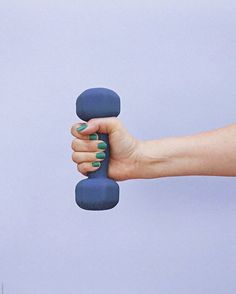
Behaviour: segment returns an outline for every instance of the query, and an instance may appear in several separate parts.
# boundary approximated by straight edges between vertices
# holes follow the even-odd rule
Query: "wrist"
[[[196,169],[201,163],[197,154],[199,153],[194,151],[200,147],[192,137],[174,137],[172,138],[166,138],[158,140],[150,141],[144,141],[140,143],[139,148],[139,164],[140,178],[155,178],[175,176],[186,175],[194,174]]]
[[[167,167],[170,162],[171,162],[172,158],[170,153],[166,152],[166,148],[165,148],[163,140],[155,140],[153,141],[140,141],[137,147],[137,165],[135,169],[135,173],[137,178],[158,178],[163,176],[167,176]]]

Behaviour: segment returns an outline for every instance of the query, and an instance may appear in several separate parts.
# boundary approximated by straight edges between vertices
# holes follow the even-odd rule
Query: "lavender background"
[[[215,128],[235,122],[236,96],[236,1],[123,1],[79,1],[21,1],[1,0],[0,5],[0,79],[1,83],[0,114],[0,168],[0,282],[4,283],[5,294],[99,293],[202,294],[236,294],[236,215],[235,178],[197,177],[172,178],[156,180],[137,180],[120,183],[121,199],[118,208],[104,212],[89,212],[79,209],[74,202],[74,186],[81,178],[71,160],[70,144],[72,139],[69,130],[71,125],[78,120],[75,115],[75,100],[78,94],[86,88],[100,86],[111,88],[118,92],[122,98],[122,112],[120,117],[131,133],[141,139],[151,139],[167,136],[184,135]]]

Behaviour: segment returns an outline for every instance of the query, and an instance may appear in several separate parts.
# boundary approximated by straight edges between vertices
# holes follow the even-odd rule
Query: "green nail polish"
[[[96,134],[90,134],[89,136],[89,140],[97,140],[98,139],[98,135]]]
[[[100,167],[101,163],[100,165],[100,162],[95,162],[97,161],[93,162],[92,161],[92,166],[95,167]]]
[[[83,123],[80,127],[76,129],[78,131],[76,132],[80,132],[83,131],[86,127],[87,129],[87,124],[85,123]]]
[[[107,148],[107,144],[105,142],[102,142],[98,143],[97,147],[100,149],[106,149]]]
[[[104,159],[105,157],[105,153],[103,152],[98,152],[100,153],[96,153],[96,158],[99,159]]]

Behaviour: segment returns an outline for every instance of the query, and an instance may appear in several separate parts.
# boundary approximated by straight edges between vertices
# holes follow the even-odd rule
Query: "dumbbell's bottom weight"
[[[117,183],[113,180],[108,178],[93,178],[91,179],[85,179],[79,182],[76,187],[76,203],[82,208],[88,210],[101,210],[110,209],[114,207],[119,201],[119,187]]]

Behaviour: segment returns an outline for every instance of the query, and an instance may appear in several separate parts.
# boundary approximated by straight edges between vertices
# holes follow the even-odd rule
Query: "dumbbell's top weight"
[[[109,89],[103,88],[92,88],[86,90],[78,96],[76,103],[76,113],[82,120],[87,121],[93,118],[106,117],[115,117],[119,115],[120,111],[120,99],[118,95],[113,91]]]
[[[109,144],[109,139],[107,134],[98,134],[100,140],[107,142],[106,156],[102,163],[100,168],[94,172],[89,173],[88,178],[79,182],[76,187],[76,203],[82,208],[88,210],[103,210],[112,208],[119,202],[119,186],[115,181],[107,177],[110,151]],[[85,91],[77,97],[76,106],[76,113],[82,120],[87,121],[93,118],[110,117],[118,116],[120,112],[120,98],[114,91],[104,88],[93,88]]]

